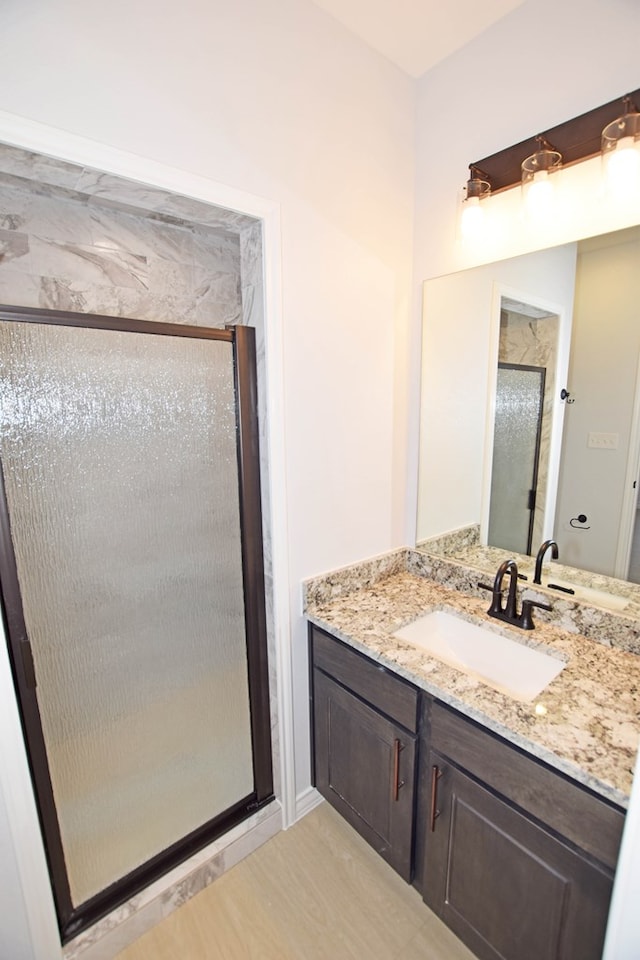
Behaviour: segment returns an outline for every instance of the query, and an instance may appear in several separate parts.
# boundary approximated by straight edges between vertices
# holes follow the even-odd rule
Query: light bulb
[[[462,236],[467,239],[478,237],[482,230],[484,219],[484,211],[480,204],[480,198],[476,196],[471,196],[466,199],[463,204],[461,216],[460,228]]]
[[[543,219],[550,213],[552,206],[554,190],[554,186],[547,170],[538,170],[534,174],[532,179],[527,186],[527,190],[526,203],[528,211],[534,219]]]
[[[627,136],[620,139],[615,148],[607,153],[605,158],[607,183],[610,189],[617,195],[622,196],[630,194],[639,189],[640,185],[640,143],[637,143],[633,136]]]
[[[521,163],[523,197],[526,213],[530,220],[542,222],[549,219],[553,211],[555,187],[562,165],[562,156],[560,152],[552,148],[544,137],[537,137],[541,149],[528,157]]]
[[[624,98],[625,114],[608,124],[603,130],[601,143],[603,163],[603,171],[607,190],[615,198],[619,200],[631,199],[634,194],[640,194],[640,113],[629,98]]]

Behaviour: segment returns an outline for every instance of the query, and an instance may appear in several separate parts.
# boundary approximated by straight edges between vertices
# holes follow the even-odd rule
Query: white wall
[[[616,558],[626,487],[628,457],[636,453],[630,449],[633,410],[640,351],[640,304],[638,300],[637,283],[640,267],[640,228],[580,243],[578,258],[569,383],[574,402],[567,408],[563,438],[562,467],[555,531],[562,561],[572,566],[616,577]],[[618,435],[617,449],[589,448],[587,441],[591,431]],[[589,530],[578,530],[570,526],[570,519],[580,513],[587,514]]]
[[[24,895],[20,880],[19,868],[10,829],[9,819],[3,794],[0,791],[0,889],[2,893],[0,900],[0,957],[12,958],[12,960],[32,960],[33,954],[31,948],[29,926]]]
[[[39,832],[35,804],[23,742],[17,705],[13,693],[13,683],[3,632],[0,631],[0,763],[0,957],[5,960],[55,960],[59,949],[59,940],[53,902],[50,892],[44,851]]]
[[[284,405],[281,428],[285,437],[289,582],[292,631],[296,786],[302,793],[309,783],[306,633],[300,607],[302,578],[393,548],[403,543],[407,411],[403,348],[408,330],[413,206],[415,83],[307,0],[186,0],[179,4],[140,0],[4,0],[0,33],[0,110],[249,192],[279,204],[282,242],[280,323],[284,350]]]
[[[467,165],[639,87],[637,39],[640,34],[640,5],[631,0],[525,0],[524,4],[462,50],[425,75],[419,84],[413,337],[413,365],[412,436],[418,438],[419,288],[421,281],[467,266],[547,245],[588,236],[640,222],[637,207],[626,212],[603,208],[601,203],[586,205],[570,224],[557,223],[542,237],[512,218],[504,241],[474,252],[462,251],[456,241],[456,200],[466,177]],[[624,959],[638,956],[638,924],[632,911],[640,898],[640,877],[631,865],[640,858],[640,781],[636,780],[616,888],[620,894],[610,933],[613,949],[606,956]],[[407,539],[415,528],[415,493],[407,499]],[[409,462],[408,483],[416,483],[417,438]]]

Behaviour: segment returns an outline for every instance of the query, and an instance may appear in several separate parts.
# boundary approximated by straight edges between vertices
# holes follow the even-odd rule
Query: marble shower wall
[[[92,198],[41,186],[37,187],[12,176],[0,176],[0,301],[8,304],[217,327],[242,321],[239,235],[215,232],[204,226],[172,223],[150,218],[141,212],[116,208]]]

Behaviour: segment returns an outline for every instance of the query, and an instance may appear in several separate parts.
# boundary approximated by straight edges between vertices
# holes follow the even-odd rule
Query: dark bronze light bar
[[[637,111],[640,100],[640,88],[563,123],[535,135],[517,144],[504,149],[488,157],[473,162],[469,167],[481,169],[485,179],[489,181],[492,193],[521,184],[522,173],[521,166],[525,159],[539,150],[540,137],[549,142],[562,156],[563,167],[600,154],[603,130],[631,108]]]

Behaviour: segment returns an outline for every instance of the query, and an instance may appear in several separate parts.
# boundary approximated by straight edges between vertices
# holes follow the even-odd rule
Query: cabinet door
[[[385,859],[407,881],[411,880],[416,738],[316,669],[314,675],[315,774],[317,789]]]
[[[432,793],[437,815],[427,835],[424,900],[482,960],[600,960],[602,950],[612,883],[609,875],[433,752],[430,765],[434,779],[440,773]]]

